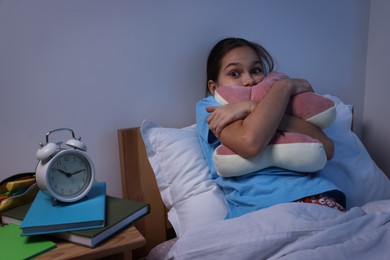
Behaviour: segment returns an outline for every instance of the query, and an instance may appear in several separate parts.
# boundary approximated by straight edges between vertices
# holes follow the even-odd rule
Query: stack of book
[[[64,239],[77,244],[93,248],[100,244],[123,229],[127,227],[140,218],[148,214],[150,210],[149,203],[127,200],[110,196],[106,196],[106,184],[103,182],[96,182],[85,199],[77,203],[53,205],[53,201],[46,195],[39,191],[33,202],[17,207],[13,208],[1,213],[1,219],[3,223],[10,223],[19,224],[23,236],[30,236],[46,234],[59,238]]]

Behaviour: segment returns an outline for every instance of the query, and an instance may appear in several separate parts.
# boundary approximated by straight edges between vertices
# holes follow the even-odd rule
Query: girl
[[[296,201],[322,204],[330,207],[334,207],[344,211],[345,203],[345,196],[335,185],[317,173],[300,173],[274,167],[269,168],[238,177],[225,178],[218,176],[212,157],[214,149],[222,143],[243,157],[250,157],[262,152],[265,147],[277,131],[300,132],[319,140],[323,145],[329,161],[333,155],[333,142],[320,129],[305,121],[285,114],[286,107],[291,96],[302,92],[313,91],[311,85],[305,79],[284,79],[275,83],[261,102],[247,101],[221,106],[214,100],[214,90],[220,86],[238,86],[251,87],[259,83],[267,74],[273,70],[274,64],[272,57],[263,47],[255,43],[239,38],[227,38],[218,42],[210,52],[207,63],[207,91],[211,95],[197,103],[196,110],[197,129],[201,146],[213,178],[225,193],[228,206],[227,218],[237,217],[244,214],[280,203]]]

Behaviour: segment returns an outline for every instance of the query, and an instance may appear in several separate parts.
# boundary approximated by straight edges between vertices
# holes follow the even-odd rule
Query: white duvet
[[[187,230],[177,241],[167,255],[165,259],[227,259],[231,260],[240,259],[315,259],[390,259],[390,200],[382,200],[368,203],[361,207],[354,207],[344,213],[324,206],[302,203],[292,203],[280,204],[233,219],[220,221]]]

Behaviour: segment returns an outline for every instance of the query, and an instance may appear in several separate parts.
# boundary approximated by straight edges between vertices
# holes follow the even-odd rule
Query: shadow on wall
[[[373,128],[368,125],[367,123],[362,125],[362,141],[365,146],[371,157],[382,171],[386,174],[389,179],[390,179],[390,163],[388,159],[389,155],[385,153],[379,149],[378,148],[384,145],[383,140],[383,139],[379,134],[375,134]],[[369,137],[370,142],[364,141],[368,139]]]

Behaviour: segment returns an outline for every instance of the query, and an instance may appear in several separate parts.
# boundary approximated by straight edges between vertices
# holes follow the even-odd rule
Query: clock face
[[[81,196],[91,183],[92,175],[92,169],[91,164],[87,158],[78,152],[67,151],[61,153],[54,157],[50,165],[47,170],[47,183],[52,192],[56,194],[62,198],[75,198]]]

